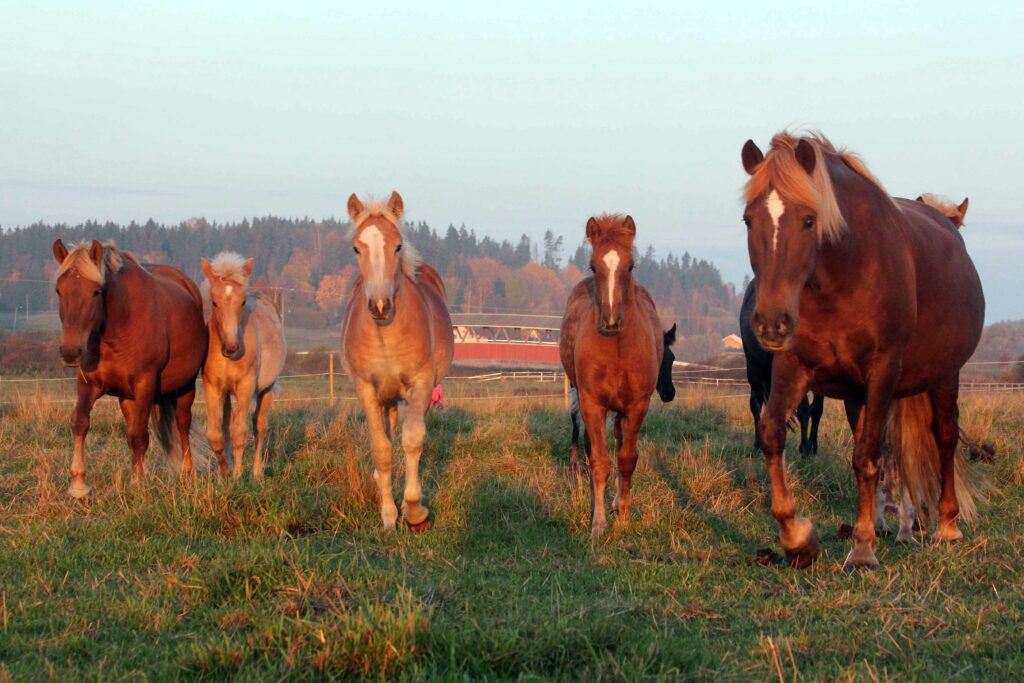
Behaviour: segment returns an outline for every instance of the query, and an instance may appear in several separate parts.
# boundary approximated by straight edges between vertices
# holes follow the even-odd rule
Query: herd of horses
[[[789,564],[807,568],[820,553],[812,521],[799,516],[787,485],[784,451],[788,423],[795,411],[803,424],[800,452],[814,453],[824,396],[843,400],[854,439],[852,462],[857,482],[857,513],[845,569],[875,568],[876,512],[883,451],[900,479],[905,508],[924,524],[937,517],[934,539],[948,543],[962,538],[957,519],[973,517],[980,484],[957,448],[959,372],[978,344],[984,319],[984,299],[979,279],[959,233],[968,202],[955,206],[925,195],[915,200],[892,198],[859,158],[816,134],[797,136],[784,132],[775,135],[766,154],[751,140],[741,150],[746,173],[743,218],[754,279],[744,295],[741,322],[757,448],[765,454],[772,507]],[[134,481],[143,476],[150,426],[183,475],[193,473],[190,432],[197,378],[202,373],[207,413],[207,436],[223,474],[241,475],[250,408],[256,441],[252,476],[262,477],[268,410],[286,354],[282,322],[274,307],[247,287],[254,261],[229,252],[201,262],[205,280],[199,288],[175,267],[141,263],[111,243],[87,242],[68,249],[59,239],[53,246],[62,326],[61,357],[77,371],[70,495],[81,498],[91,492],[85,481],[85,442],[92,406],[103,394],[117,396],[125,419]],[[342,358],[365,413],[383,526],[393,530],[400,518],[415,532],[431,526],[418,473],[431,397],[452,364],[454,341],[443,280],[403,238],[403,199],[394,192],[385,202],[365,203],[353,194],[347,204],[359,274],[350,292],[341,330]],[[664,332],[652,297],[633,277],[636,222],[626,214],[593,216],[586,225],[592,275],[578,283],[569,295],[561,327],[560,356],[573,392],[571,464],[576,467],[581,417],[592,496],[591,534],[599,537],[607,528],[605,487],[611,468],[606,419],[613,412],[618,477],[612,509],[621,525],[628,521],[639,433],[655,390],[665,402],[674,396],[671,378],[675,326]],[[405,481],[401,512],[392,495],[392,441],[400,415]]]

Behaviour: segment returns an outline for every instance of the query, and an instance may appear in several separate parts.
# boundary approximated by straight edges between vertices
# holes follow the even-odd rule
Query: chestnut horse
[[[750,324],[750,320],[756,299],[756,278],[747,285],[741,305],[739,320],[740,331],[745,359],[745,368],[750,391],[749,406],[754,422],[754,451],[760,450],[760,443],[758,435],[758,426],[762,409],[770,393],[771,380],[772,354],[762,349]],[[818,431],[824,408],[824,396],[814,392],[813,401],[809,401],[806,396],[802,398],[796,411],[796,416],[799,423],[801,436],[799,452],[805,455],[816,454],[818,450]]]
[[[454,353],[454,339],[443,282],[435,270],[422,261],[412,246],[405,242],[400,226],[404,208],[397,191],[385,202],[365,204],[352,194],[347,207],[353,225],[352,242],[360,270],[345,311],[342,333],[342,355],[347,371],[354,380],[356,392],[366,414],[384,527],[393,530],[398,517],[392,491],[392,435],[397,425],[399,401],[407,403],[402,429],[402,443],[405,454],[405,484],[403,508],[407,525],[416,532],[426,529],[430,525],[429,510],[423,503],[418,469],[426,431],[424,418],[434,390],[449,369]]]
[[[193,466],[189,437],[196,380],[205,355],[207,340],[200,294],[195,284],[179,270],[165,265],[140,265],[131,254],[119,252],[115,244],[94,241],[67,248],[59,238],[52,247],[58,265],[56,284],[63,334],[59,352],[65,365],[77,368],[77,400],[71,417],[74,440],[69,494],[79,499],[92,493],[85,481],[84,446],[93,406],[102,395],[117,396],[126,422],[127,439],[132,455],[132,482],[139,481],[144,474],[144,457],[149,445],[149,424],[151,412],[159,441],[169,455],[182,474],[191,474]]]
[[[958,205],[945,198],[937,195],[926,193],[918,197],[917,201],[921,202],[936,209],[944,216],[950,220],[957,229],[962,227],[964,222],[970,199],[966,198]]]
[[[742,163],[750,178],[744,192],[750,262],[758,281],[757,302],[750,322],[762,347],[773,353],[772,390],[759,427],[771,485],[771,509],[780,526],[782,544],[792,565],[806,568],[817,558],[820,546],[811,521],[795,516],[796,506],[786,484],[784,457],[787,418],[809,389],[839,399],[853,399],[865,405],[852,419],[856,442],[852,460],[858,483],[858,502],[852,549],[843,565],[846,570],[877,567],[874,524],[881,438],[890,414],[900,477],[916,508],[938,513],[937,540],[954,541],[963,538],[956,521],[975,515],[974,490],[965,461],[957,452],[959,371],[977,346],[984,320],[984,299],[979,278],[956,228],[936,210],[920,202],[891,198],[856,156],[836,149],[819,134],[799,138],[784,132],[774,136],[767,156],[750,140],[742,148]]]
[[[203,383],[206,402],[208,440],[217,456],[221,475],[228,473],[226,451],[233,459],[233,477],[241,477],[243,456],[247,435],[247,419],[251,404],[256,401],[252,421],[256,439],[253,464],[253,478],[259,481],[263,476],[269,409],[278,376],[283,368],[286,355],[283,322],[272,304],[247,288],[254,261],[231,252],[221,252],[211,262],[202,257],[201,263],[206,279],[202,286],[204,298],[209,300],[209,343],[203,370]],[[230,441],[224,439],[225,430],[230,432]],[[232,415],[231,395],[236,401]]]
[[[654,303],[648,292],[633,279],[635,224],[631,216],[603,215],[589,219],[586,228],[586,236],[592,248],[590,267],[593,274],[576,285],[569,296],[561,326],[560,357],[569,381],[578,391],[579,409],[585,424],[585,447],[589,459],[593,509],[591,531],[593,537],[600,537],[606,529],[605,488],[610,466],[606,442],[606,417],[609,411],[615,411],[615,430],[619,445],[617,453],[619,475],[612,510],[618,512],[621,523],[628,523],[631,499],[631,480],[636,465],[638,435],[654,392],[663,358],[665,340]]]

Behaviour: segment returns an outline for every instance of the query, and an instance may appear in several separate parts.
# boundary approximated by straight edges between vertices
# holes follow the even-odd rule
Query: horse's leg
[[[882,435],[892,406],[893,393],[899,372],[899,358],[882,359],[872,370],[868,378],[866,397],[853,453],[852,464],[857,477],[858,491],[857,515],[852,536],[853,546],[843,565],[844,570],[851,571],[862,568],[873,569],[878,568],[878,562],[874,549],[876,535],[875,531],[876,501],[880,471],[879,462]]]
[[[813,455],[818,452],[818,432],[824,409],[824,402],[825,398],[823,394],[813,393],[813,399],[811,403],[810,451]]]
[[[381,516],[384,528],[393,531],[398,517],[398,510],[394,501],[392,489],[392,449],[391,440],[387,437],[382,407],[378,399],[373,385],[356,380],[356,391],[364,410],[371,443],[371,451],[375,469],[373,475],[378,488],[381,508]]]
[[[959,507],[955,487],[955,456],[959,439],[958,408],[959,376],[957,375],[930,390],[929,397],[932,403],[933,417],[932,428],[938,448],[941,479],[941,493],[938,506],[939,520],[935,535],[936,540],[942,542],[954,542],[962,540],[963,536],[957,525]]]
[[[808,519],[795,517],[796,506],[786,483],[784,453],[787,423],[800,400],[806,394],[810,381],[810,375],[794,356],[784,353],[776,355],[773,363],[772,390],[760,420],[759,438],[766,461],[771,491],[771,512],[779,524],[782,544],[791,565],[800,568],[809,567],[819,554],[819,542],[812,523]]]
[[[570,391],[573,396],[571,401],[570,408],[571,433],[570,456],[570,467],[573,473],[578,474],[579,470],[578,456],[579,444],[579,421],[581,418],[578,405],[578,394],[577,390],[574,386]]]
[[[77,384],[77,398],[75,406],[72,412],[71,424],[74,440],[71,467],[71,482],[67,493],[75,498],[82,498],[91,494],[92,490],[85,482],[84,445],[89,428],[91,411],[100,394],[92,386],[85,383],[79,373]]]
[[[189,386],[185,387],[177,398],[175,410],[175,418],[182,450],[182,463],[181,476],[192,476],[194,469],[190,445],[190,432],[192,420],[192,407],[195,397],[195,380]]]
[[[899,524],[899,529],[896,541],[899,543],[908,543],[914,540],[915,536],[914,531],[914,524],[916,517],[916,511],[911,501],[909,491],[904,487],[901,492],[901,497],[898,514]]]
[[[753,448],[754,452],[760,451],[761,447],[759,432],[759,427],[762,407],[764,403],[763,398],[758,390],[752,389],[750,394],[749,403],[749,408],[753,418],[754,426],[754,439]]]
[[[402,429],[402,443],[405,456],[405,482],[403,504],[407,526],[414,531],[422,531],[429,528],[429,510],[422,502],[422,490],[419,474],[419,464],[426,434],[425,417],[430,401],[433,386],[432,382],[414,388],[409,394]]]
[[[120,407],[126,421],[126,431],[128,444],[131,451],[132,466],[131,483],[140,483],[144,476],[144,458],[149,445],[149,420],[153,406],[153,394],[151,390],[145,391],[136,386],[135,399],[120,399]]]
[[[224,433],[225,421],[225,410],[230,411],[230,394],[212,382],[204,382],[204,393],[206,402],[207,420],[207,439],[217,458],[220,475],[226,477],[230,472],[225,452],[225,437]]]
[[[628,523],[631,503],[631,482],[638,458],[637,444],[640,429],[649,406],[649,400],[639,405],[631,406],[629,412],[616,418],[616,430],[619,441],[617,456],[618,472],[616,497],[613,506],[619,517],[619,523],[624,524]]]
[[[808,437],[809,426],[811,410],[810,404],[805,393],[797,408],[796,413],[800,428],[800,439],[799,454],[806,455],[810,453],[810,443]]]
[[[580,397],[581,412],[584,422],[589,448],[589,463],[593,505],[592,526],[592,537],[596,538],[601,536],[606,529],[605,494],[606,482],[610,467],[610,460],[607,450],[607,438],[606,423],[607,409],[597,400],[581,392]]]
[[[244,452],[248,433],[248,421],[249,411],[255,395],[255,377],[238,383],[235,392],[236,401],[230,421],[230,438],[232,446],[233,462],[233,468],[232,473],[234,478],[241,478],[243,471]]]
[[[258,481],[262,479],[264,474],[264,450],[266,446],[266,437],[269,421],[268,415],[274,389],[269,388],[256,395],[256,405],[252,420],[252,428],[256,438],[253,467],[253,478]]]
[[[621,453],[623,444],[622,423],[623,418],[621,413],[616,413],[614,416],[613,428],[614,426],[614,442],[617,455]],[[616,472],[615,483],[616,487],[611,508],[612,513],[617,513],[622,483],[622,477],[621,472],[617,467]]]

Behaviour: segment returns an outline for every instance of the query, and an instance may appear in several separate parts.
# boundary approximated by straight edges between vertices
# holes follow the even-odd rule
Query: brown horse
[[[346,308],[342,332],[342,355],[347,370],[355,382],[357,395],[365,411],[381,505],[381,516],[385,529],[394,529],[398,514],[392,491],[392,435],[397,425],[399,401],[407,402],[402,428],[402,443],[406,458],[404,504],[406,524],[414,531],[424,530],[430,525],[429,511],[423,503],[418,469],[426,431],[424,418],[434,390],[451,366],[454,349],[453,332],[443,283],[437,271],[422,261],[411,245],[405,242],[400,226],[404,208],[401,197],[394,191],[388,201],[366,205],[352,194],[347,205],[352,224],[352,244],[360,269]]]
[[[247,288],[254,261],[231,252],[221,252],[211,262],[201,258],[202,269],[207,278],[201,287],[209,300],[209,346],[203,369],[203,382],[207,414],[207,436],[217,456],[221,475],[228,473],[226,450],[233,460],[233,476],[241,477],[244,448],[247,438],[247,422],[250,405],[255,402],[252,429],[256,436],[253,465],[253,479],[262,480],[269,410],[277,380],[285,362],[286,348],[282,321],[273,305]],[[224,431],[229,430],[230,440],[225,440]],[[231,403],[232,395],[235,401],[234,414]]]
[[[585,448],[589,459],[593,505],[591,533],[594,538],[602,535],[606,529],[605,488],[610,466],[606,443],[606,415],[614,410],[618,466],[617,490],[612,509],[618,512],[621,523],[628,523],[631,500],[631,480],[636,465],[638,435],[657,384],[665,342],[654,303],[648,292],[633,279],[635,224],[630,216],[604,215],[591,218],[586,225],[586,236],[592,247],[590,267],[594,275],[578,283],[570,293],[561,326],[560,353],[562,363],[570,383],[578,391],[579,409],[585,424]]]
[[[819,554],[818,540],[810,521],[795,516],[795,502],[787,489],[783,456],[786,420],[809,389],[831,397],[865,402],[851,419],[856,438],[852,462],[858,481],[858,504],[852,548],[843,568],[876,567],[874,519],[881,439],[891,408],[900,477],[916,508],[938,513],[938,541],[959,541],[958,516],[969,518],[976,512],[965,461],[957,454],[959,371],[977,346],[983,325],[984,299],[979,278],[956,228],[936,210],[920,202],[891,198],[856,156],[834,148],[823,136],[797,137],[782,132],[774,137],[767,156],[750,140],[742,149],[743,166],[751,177],[745,188],[749,259],[759,283],[752,325],[762,347],[774,353],[771,393],[759,429],[771,484],[772,514],[780,524],[782,544],[793,566],[808,567]]]
[[[120,252],[112,242],[104,245],[96,240],[68,249],[59,238],[52,247],[58,265],[56,282],[63,333],[60,354],[66,366],[77,368],[77,400],[71,417],[74,442],[69,493],[78,499],[92,492],[85,482],[84,444],[90,423],[90,413],[97,399],[105,395],[117,396],[126,422],[127,440],[132,453],[132,481],[139,481],[144,473],[144,457],[149,444],[148,425],[152,412],[158,438],[176,466],[180,448],[180,471],[189,475],[193,470],[189,437],[196,380],[206,352],[207,334],[203,319],[200,293],[195,284],[177,269],[162,265],[141,265],[129,254]]]

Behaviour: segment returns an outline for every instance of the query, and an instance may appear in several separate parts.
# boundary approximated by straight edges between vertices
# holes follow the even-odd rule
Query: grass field
[[[272,467],[263,485],[202,474],[193,482],[176,482],[154,448],[147,483],[128,486],[129,459],[115,405],[105,401],[95,412],[87,456],[88,478],[97,495],[87,504],[66,497],[70,451],[69,406],[44,401],[66,397],[67,385],[20,387],[0,397],[0,680],[299,679],[318,678],[596,680],[686,679],[765,680],[945,680],[950,678],[1019,680],[1024,672],[1024,397],[971,395],[963,399],[964,425],[997,447],[997,461],[982,467],[999,485],[980,522],[964,528],[966,540],[955,546],[897,546],[890,536],[879,541],[880,570],[848,577],[839,567],[850,543],[835,536],[840,523],[852,521],[855,483],[847,461],[851,441],[837,403],[830,403],[823,424],[821,454],[789,462],[790,477],[802,511],[814,519],[823,541],[823,557],[807,572],[753,562],[759,548],[779,549],[761,459],[747,457],[750,438],[745,399],[681,391],[674,405],[654,408],[643,431],[631,524],[592,544],[589,535],[589,486],[566,475],[568,428],[561,398],[528,395],[559,393],[559,385],[448,385],[449,410],[430,414],[423,475],[435,526],[424,534],[380,530],[364,421],[353,403],[282,401],[272,416]],[[282,400],[323,393],[321,379],[287,383]],[[500,396],[476,401],[483,390]]]

